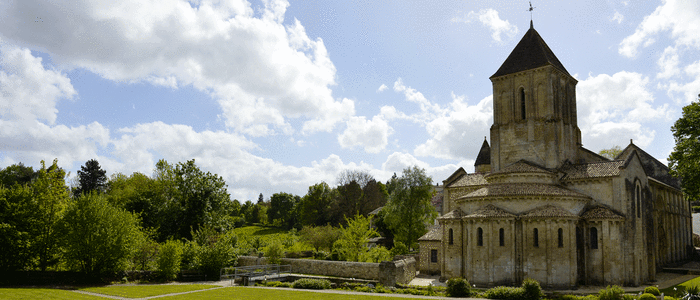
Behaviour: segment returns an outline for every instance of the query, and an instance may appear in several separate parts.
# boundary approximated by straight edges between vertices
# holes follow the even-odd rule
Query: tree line
[[[0,270],[77,270],[94,273],[143,268],[168,252],[166,257],[181,256],[178,262],[184,268],[194,268],[216,273],[219,267],[235,264],[238,239],[232,232],[233,228],[255,224],[281,227],[297,232],[309,243],[314,235],[323,237],[323,232],[330,232],[342,241],[324,249],[335,249],[345,259],[353,259],[346,249],[358,246],[350,237],[342,238],[343,234],[351,235],[350,229],[357,231],[368,226],[370,212],[383,208],[372,217],[378,231],[400,242],[402,248],[415,247],[417,238],[426,232],[426,226],[434,220],[436,213],[430,204],[433,180],[417,167],[408,168],[385,183],[376,180],[366,172],[347,170],[338,175],[338,186],[332,187],[324,181],[310,186],[306,195],[300,196],[282,192],[271,195],[267,202],[261,193],[256,202],[231,199],[225,181],[218,175],[203,171],[191,160],[174,164],[160,159],[151,176],[136,172],[128,176],[117,172],[109,178],[96,160],[89,160],[80,168],[74,188],[66,184],[66,173],[55,160],[49,167],[43,161],[38,171],[19,163],[0,170],[0,251],[5,254],[0,259]],[[376,234],[371,227],[362,233],[363,241]],[[165,259],[159,263],[173,264]]]

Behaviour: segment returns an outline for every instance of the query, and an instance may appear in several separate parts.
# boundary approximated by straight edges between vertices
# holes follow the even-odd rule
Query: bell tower
[[[567,71],[535,29],[531,21],[529,29],[495,74],[490,77],[493,88],[493,102],[494,122],[490,130],[491,140],[491,167],[493,172],[522,159],[532,162],[546,168],[557,168],[566,160],[575,161],[581,142],[581,135],[577,123],[576,100],[575,88],[577,81]]]

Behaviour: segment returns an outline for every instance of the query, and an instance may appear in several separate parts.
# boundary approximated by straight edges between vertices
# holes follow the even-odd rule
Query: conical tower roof
[[[489,165],[490,163],[490,147],[486,139],[484,139],[484,141],[482,145],[479,153],[477,157],[475,162],[475,166],[484,165]]]
[[[491,78],[510,74],[549,65],[551,65],[570,76],[568,72],[564,67],[533,26],[532,21],[529,29],[498,70]]]

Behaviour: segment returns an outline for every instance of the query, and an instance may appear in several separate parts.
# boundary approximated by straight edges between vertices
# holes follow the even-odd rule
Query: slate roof
[[[588,196],[556,185],[533,183],[505,183],[501,184],[491,184],[459,198],[460,199],[468,198],[487,197],[512,196],[525,196],[532,195],[553,196],[576,197],[582,197],[589,198]]]
[[[450,184],[450,187],[459,187],[479,185],[483,185],[487,184],[487,182],[484,178],[484,174],[472,173],[474,174],[465,174]]]
[[[525,160],[520,160],[516,162],[507,166],[492,174],[519,173],[553,173],[548,170]]]
[[[523,218],[576,218],[577,216],[562,208],[551,204],[546,204],[548,205],[541,206],[524,213],[520,216]]]
[[[490,163],[490,147],[486,139],[483,141],[481,148],[475,162],[474,166],[485,165],[489,165]]]
[[[616,213],[608,208],[602,206],[598,206],[588,210],[587,211],[583,213],[582,218],[591,220],[592,219],[624,219],[624,217]]]
[[[435,225],[430,228],[429,229],[427,233],[418,239],[420,241],[438,241],[442,240],[442,229],[440,225]]]
[[[461,210],[458,208],[442,216],[438,217],[438,219],[459,219],[461,218],[463,214]]]
[[[531,21],[531,26],[517,45],[495,74],[490,77],[491,78],[515,73],[548,65],[551,65],[568,75],[570,75],[539,34],[534,28]]]
[[[596,178],[618,176],[620,173],[620,167],[625,164],[625,160],[616,160],[618,161],[598,162],[581,164],[566,165],[560,170],[566,174],[562,177],[562,181],[579,179]]]
[[[478,209],[472,213],[463,218],[469,219],[484,218],[508,218],[515,217],[515,215],[505,211],[493,205],[489,204]]]

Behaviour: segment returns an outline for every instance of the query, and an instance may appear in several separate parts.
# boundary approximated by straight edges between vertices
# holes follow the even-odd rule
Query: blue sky
[[[324,181],[334,186],[337,174],[345,169],[366,170],[382,182],[412,164],[423,168],[439,183],[461,166],[472,172],[474,160],[492,122],[491,77],[529,27],[528,1],[290,1],[270,0],[186,1],[182,0],[64,1],[11,0],[0,3],[0,168],[19,162],[32,166],[55,159],[73,175],[88,159],[97,159],[108,174],[140,172],[149,175],[161,157],[172,163],[193,159],[203,169],[223,176],[234,199],[245,200],[278,192],[305,194],[309,185]],[[674,146],[670,128],[684,106],[697,99],[700,87],[700,9],[699,1],[534,1],[534,27],[577,81],[578,120],[584,146],[592,151],[629,144],[630,139],[664,162]]]

